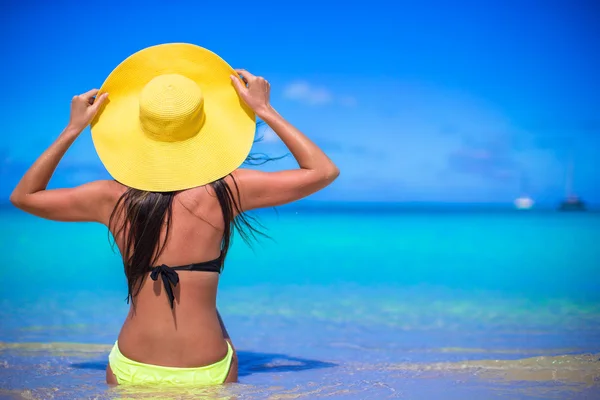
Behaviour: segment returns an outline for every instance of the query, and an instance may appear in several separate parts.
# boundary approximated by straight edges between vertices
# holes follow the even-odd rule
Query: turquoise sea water
[[[262,240],[250,250],[237,236],[223,275],[217,304],[240,355],[240,383],[219,388],[160,391],[149,389],[108,388],[104,383],[106,357],[127,312],[125,280],[119,258],[110,248],[106,228],[92,224],[67,224],[40,220],[8,208],[0,209],[2,264],[0,268],[0,397],[36,399],[179,398],[251,399],[340,398],[358,399],[413,398],[600,398],[600,214],[522,213],[512,211],[395,209],[373,205],[366,207],[314,209],[286,207],[257,213],[272,240]]]

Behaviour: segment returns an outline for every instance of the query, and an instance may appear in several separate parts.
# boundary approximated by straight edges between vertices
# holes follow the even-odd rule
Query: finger
[[[237,73],[237,77],[243,81],[246,86],[248,83],[248,79],[242,75],[241,74],[241,73],[236,71]]]
[[[246,90],[245,84],[242,84],[240,78],[234,75],[231,75],[230,77],[236,90],[239,94],[244,93],[242,92]]]
[[[80,97],[89,102],[90,99],[96,95],[99,91],[98,89],[93,89],[89,91],[80,95]]]
[[[253,80],[257,77],[255,76],[249,72],[243,69],[235,69],[236,72],[247,82],[251,81],[249,80]]]
[[[94,112],[97,112],[99,109],[104,103],[108,97],[108,93],[103,93],[102,95],[98,96],[90,107]]]

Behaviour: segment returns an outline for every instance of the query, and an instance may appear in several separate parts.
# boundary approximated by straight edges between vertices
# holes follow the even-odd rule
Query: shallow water
[[[277,214],[268,210],[259,214],[274,241],[264,240],[251,251],[237,237],[223,275],[217,304],[240,355],[240,383],[217,388],[188,389],[109,388],[103,383],[106,358],[127,311],[125,282],[119,260],[107,244],[106,229],[90,224],[65,224],[43,221],[9,210],[0,211],[2,225],[0,249],[6,257],[0,271],[4,287],[0,299],[0,398],[58,399],[167,398],[261,399],[330,398],[370,399],[397,398],[600,398],[600,281],[596,278],[600,264],[600,214],[573,215],[552,213],[464,212],[321,211],[284,208]]]

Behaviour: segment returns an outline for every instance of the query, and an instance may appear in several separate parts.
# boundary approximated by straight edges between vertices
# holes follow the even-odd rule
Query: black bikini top
[[[150,268],[151,275],[150,276],[152,280],[157,281],[159,274],[162,278],[163,284],[168,297],[171,308],[173,308],[174,296],[173,291],[173,287],[177,286],[179,279],[178,270],[214,272],[220,273],[222,264],[222,256],[220,256],[216,259],[209,261],[174,267],[170,267],[164,264]]]

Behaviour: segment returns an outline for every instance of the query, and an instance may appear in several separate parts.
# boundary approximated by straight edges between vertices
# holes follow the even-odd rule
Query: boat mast
[[[529,197],[529,182],[528,178],[523,170],[521,170],[520,173],[519,189],[520,193],[520,197]]]
[[[572,149],[569,153],[567,167],[567,172],[565,190],[565,194],[567,199],[571,198],[573,194],[573,181],[572,183],[573,177],[573,154]]]

